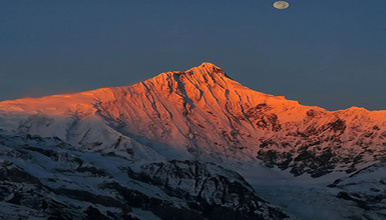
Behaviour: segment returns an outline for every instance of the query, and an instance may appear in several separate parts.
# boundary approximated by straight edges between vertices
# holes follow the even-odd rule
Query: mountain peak
[[[196,68],[199,69],[211,71],[215,71],[218,70],[222,71],[221,68],[220,68],[213,64],[208,62],[203,62],[202,64],[197,67],[190,68],[192,69]]]
[[[230,78],[230,77],[226,75],[224,71],[220,68],[213,64],[208,62],[203,62],[200,66],[191,68],[184,73],[189,74],[199,74],[203,75],[207,74],[211,75],[215,75],[215,74],[220,76],[222,77],[226,76],[224,77]]]

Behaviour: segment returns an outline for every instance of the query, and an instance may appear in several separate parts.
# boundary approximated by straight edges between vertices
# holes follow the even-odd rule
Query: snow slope
[[[336,180],[333,184],[332,183],[329,187],[340,190],[335,196],[340,199],[352,202],[355,207],[362,212],[362,216],[363,216],[369,219],[386,219],[386,162],[382,162],[370,166],[363,169],[353,174],[348,177]]]
[[[66,143],[56,138],[43,138],[39,136],[12,136],[0,134],[0,219],[149,219],[287,219],[286,215],[279,209],[270,205],[265,201],[258,197],[252,188],[241,176],[234,172],[213,164],[196,161],[169,161],[154,163],[150,162],[144,166],[137,166],[134,172],[134,165],[127,160],[115,156],[81,151]]]

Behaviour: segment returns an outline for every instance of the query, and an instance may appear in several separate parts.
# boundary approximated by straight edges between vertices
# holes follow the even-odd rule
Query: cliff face
[[[281,169],[289,169],[294,176],[309,172],[314,178],[333,171],[352,172],[362,166],[386,159],[386,111],[368,111],[362,108],[353,107],[349,109],[331,112],[318,107],[302,106],[295,101],[254,91],[245,87],[228,77],[221,69],[210,63],[203,64],[184,72],[166,72],[146,81],[130,86],[99,89],[82,93],[0,102],[0,125],[3,130],[12,131],[21,134],[31,134],[51,137],[55,136],[82,149],[90,151],[112,152],[135,161],[165,159],[203,159],[216,162],[226,161],[230,162],[253,163],[262,161],[269,167],[277,166]]]

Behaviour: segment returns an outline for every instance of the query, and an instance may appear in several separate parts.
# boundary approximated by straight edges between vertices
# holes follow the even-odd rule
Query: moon
[[[289,7],[289,3],[285,1],[277,1],[273,4],[273,8],[274,7],[277,9],[285,9]]]

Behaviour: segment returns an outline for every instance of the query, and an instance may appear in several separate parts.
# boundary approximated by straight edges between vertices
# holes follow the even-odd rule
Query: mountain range
[[[363,108],[353,107],[345,110],[329,111],[319,107],[301,105],[296,101],[254,91],[233,80],[221,69],[210,63],[205,63],[184,72],[177,71],[162,73],[151,79],[129,86],[98,89],[80,93],[57,95],[39,98],[26,98],[0,102],[0,127],[1,163],[0,217],[26,219],[30,216],[45,219],[247,219],[375,219],[385,218],[386,179],[384,163],[386,159],[386,111],[369,111]],[[322,213],[318,210],[316,194],[325,199]],[[304,211],[298,206],[305,206]]]

